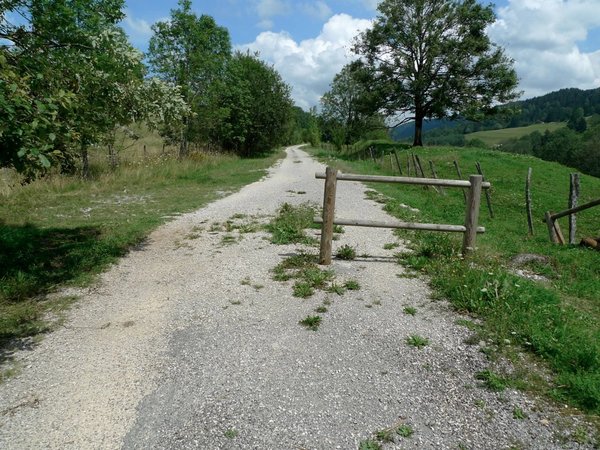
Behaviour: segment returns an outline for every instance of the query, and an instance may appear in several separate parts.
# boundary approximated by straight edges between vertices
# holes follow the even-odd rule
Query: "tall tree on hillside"
[[[482,6],[475,0],[385,0],[378,6],[379,14],[373,27],[360,35],[354,48],[355,52],[362,56],[362,63],[366,69],[363,81],[372,95],[371,109],[397,118],[400,123],[415,120],[414,146],[422,146],[422,128],[424,119],[451,117],[459,115],[475,118],[482,113],[493,112],[495,104],[516,99],[517,76],[510,59],[506,57],[502,49],[493,44],[485,33],[486,27],[496,21],[492,6]]]
[[[231,45],[229,33],[226,28],[218,26],[211,16],[203,15],[199,17],[191,11],[191,0],[179,0],[177,9],[172,10],[169,21],[157,22],[153,27],[154,34],[150,40],[148,58],[152,71],[162,78],[180,86],[184,97],[191,108],[191,113],[184,118],[185,126],[180,137],[180,156],[185,156],[188,151],[188,141],[205,138],[209,132],[205,124],[215,122],[211,116],[215,111],[212,85],[224,77],[227,63],[231,55]]]

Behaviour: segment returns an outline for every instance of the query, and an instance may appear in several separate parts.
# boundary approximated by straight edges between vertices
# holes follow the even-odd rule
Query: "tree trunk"
[[[82,169],[82,178],[86,179],[90,179],[90,175],[89,160],[87,147],[83,143],[81,147]]]
[[[421,115],[417,113],[415,119],[415,125],[414,140],[413,145],[414,147],[418,146],[422,147],[423,146],[422,137],[422,133],[423,121],[424,117]]]

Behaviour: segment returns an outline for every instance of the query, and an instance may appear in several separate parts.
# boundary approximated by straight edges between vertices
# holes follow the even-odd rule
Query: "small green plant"
[[[523,410],[519,407],[515,407],[513,410],[513,418],[519,420],[523,420],[527,418],[528,417]]]
[[[484,370],[476,374],[476,379],[483,381],[485,386],[491,391],[500,392],[506,389],[509,381],[490,370]]]
[[[348,280],[344,283],[344,286],[347,290],[354,291],[362,289],[358,281],[354,280]]]
[[[341,296],[345,293],[345,287],[334,282],[328,287],[327,292],[332,293],[334,293]]]
[[[474,403],[476,407],[480,408],[481,409],[485,408],[486,404],[485,400],[481,399],[476,399]]]
[[[345,233],[345,231],[343,227],[339,225],[334,225],[333,230],[334,233],[341,234]]]
[[[390,429],[386,429],[378,431],[375,434],[376,439],[381,442],[393,442],[394,438],[394,434],[392,430]]]
[[[307,236],[304,230],[313,226],[313,218],[317,215],[317,211],[315,207],[309,203],[305,203],[300,205],[295,206],[285,202],[279,209],[276,217],[267,225],[267,229],[272,235],[271,242],[275,244],[287,244],[296,243],[313,244],[315,240]]]
[[[373,440],[369,439],[368,440],[362,441],[360,442],[359,446],[359,450],[381,450],[381,445],[377,442]]]
[[[237,430],[233,429],[229,429],[224,432],[224,436],[229,439],[233,439],[237,437],[239,433]]]
[[[240,282],[241,285],[248,286],[251,284],[251,281],[249,277],[243,278]]]
[[[414,431],[410,425],[406,424],[402,424],[397,427],[396,432],[399,436],[406,438],[411,437],[414,433]]]
[[[296,281],[298,282],[294,283],[293,290],[293,295],[296,297],[302,298],[306,298],[310,297],[314,294],[314,290],[310,284],[306,282],[302,281]]]
[[[345,244],[338,249],[335,256],[339,259],[344,260],[354,260],[356,257],[356,252],[355,248],[347,244]]]
[[[387,243],[382,247],[386,250],[391,250],[396,248],[399,247],[399,243]]]
[[[222,236],[221,243],[223,245],[230,245],[236,243],[238,239],[234,236],[229,234]]]
[[[428,339],[418,335],[410,335],[406,340],[407,344],[414,347],[419,348],[419,349],[429,345],[429,341]]]
[[[325,306],[320,306],[315,309],[315,312],[320,313],[326,313],[328,310],[329,309]]]
[[[314,316],[308,316],[300,321],[299,323],[309,329],[313,331],[317,330],[321,323],[322,319],[320,316],[316,315]]]
[[[417,312],[417,309],[414,307],[408,306],[403,309],[403,312],[408,315],[415,316]]]
[[[326,283],[332,279],[334,275],[333,271],[327,270],[322,270],[317,267],[309,267],[302,270],[299,277],[303,280],[313,288],[321,288],[325,287]]]

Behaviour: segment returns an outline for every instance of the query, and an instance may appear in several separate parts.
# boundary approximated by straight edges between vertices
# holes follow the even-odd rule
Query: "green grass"
[[[233,156],[196,154],[186,160],[180,161],[166,156],[150,160],[137,161],[128,153],[131,163],[123,164],[113,172],[98,164],[92,167],[93,179],[85,181],[78,178],[55,175],[24,186],[13,186],[10,191],[4,189],[0,206],[0,347],[12,339],[30,336],[48,329],[49,325],[43,318],[53,302],[44,299],[44,295],[64,285],[84,285],[133,247],[142,243],[150,232],[174,215],[196,209],[217,198],[221,192],[230,192],[259,179],[280,155],[251,159],[242,159]],[[98,161],[106,158],[102,154],[97,156]]]
[[[354,260],[356,257],[356,249],[353,247],[349,245],[345,244],[340,247],[335,254],[336,258],[343,260]]]
[[[531,157],[479,149],[457,149],[448,147],[415,149],[422,159],[434,161],[440,178],[457,178],[453,161],[458,161],[465,177],[475,172],[475,161],[480,162],[487,178],[492,184],[491,196],[496,215],[494,219],[490,218],[483,199],[479,224],[486,227],[486,233],[478,236],[477,251],[465,261],[459,257],[462,236],[457,234],[399,231],[397,237],[411,241],[412,253],[399,256],[399,261],[413,271],[427,274],[436,296],[449,299],[455,308],[483,319],[482,336],[493,341],[502,349],[507,341],[532,353],[535,358],[541,358],[554,373],[553,380],[540,389],[546,394],[591,413],[600,413],[600,253],[577,246],[559,246],[549,243],[547,228],[542,222],[545,211],[561,211],[567,207],[570,168]],[[465,209],[463,195],[459,189],[446,189],[446,196],[418,187],[383,184],[373,184],[385,201],[385,209],[400,220],[430,223],[463,224]],[[549,264],[527,266],[528,270],[550,277],[547,283],[534,282],[516,275],[511,261],[518,254],[531,253],[544,256]],[[316,152],[345,172],[386,175],[397,174],[389,165],[379,166],[367,161],[332,160],[327,152]],[[596,207],[578,214],[578,238],[599,236],[600,208]],[[533,168],[532,194],[535,236],[528,236],[525,210],[524,187],[528,166]],[[600,179],[582,174],[580,204],[594,200],[600,191]],[[417,208],[419,212],[404,208],[402,203]],[[560,219],[564,231],[568,228],[566,219]],[[398,155],[405,163],[407,154]]]
[[[288,203],[283,203],[279,209],[276,217],[267,225],[267,229],[272,235],[271,242],[275,244],[289,244],[293,243],[312,244],[316,242],[314,238],[309,238],[304,231],[315,226],[313,219],[317,214],[317,210],[315,206],[309,203],[305,203],[295,206]]]
[[[426,338],[418,335],[412,335],[408,337],[407,336],[406,343],[409,345],[420,349],[424,347],[429,345],[429,339]]]
[[[299,324],[313,331],[317,331],[321,323],[322,319],[320,316],[316,315],[314,316],[308,316],[300,321],[299,320]]]
[[[551,132],[555,131],[566,126],[566,123],[560,122],[554,122],[550,123],[544,123],[523,127],[494,130],[476,132],[465,135],[466,140],[479,139],[489,146],[496,146],[510,139],[517,139],[521,137],[537,131],[543,134],[547,129]]]

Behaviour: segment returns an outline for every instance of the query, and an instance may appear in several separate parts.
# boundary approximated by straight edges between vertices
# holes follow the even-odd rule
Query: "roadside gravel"
[[[268,222],[281,203],[322,202],[323,181],[315,180],[314,173],[325,169],[297,147],[287,149],[287,158],[270,170],[268,177],[193,213],[182,216],[152,233],[147,244],[132,252],[107,272],[93,288],[87,289],[63,328],[47,336],[36,349],[18,354],[23,372],[0,386],[0,449],[170,448],[231,449],[357,449],[361,441],[374,438],[374,432],[404,424],[415,432],[411,437],[384,444],[384,448],[469,449],[529,448],[533,449],[592,448],[569,439],[579,419],[562,415],[555,408],[510,389],[497,393],[486,390],[474,375],[490,366],[478,343],[469,345],[470,330],[456,323],[462,318],[443,301],[433,301],[424,279],[405,277],[392,256],[399,249],[385,250],[383,245],[396,241],[391,231],[348,227],[334,246],[353,245],[362,256],[353,261],[335,261],[332,267],[339,282],[356,279],[362,288],[342,295],[320,292],[305,301],[292,296],[291,282],[274,282],[270,270],[302,247],[273,245],[255,225]],[[342,182],[338,186],[337,217],[389,220],[378,203],[366,199],[363,184]],[[325,302],[330,303],[318,331],[309,331],[297,323]],[[430,344],[419,350],[406,344],[406,338],[413,334],[427,338]],[[222,226],[229,220],[247,225],[245,233]],[[414,316],[403,312],[407,306],[417,309]],[[523,411],[525,418],[515,418],[515,410]]]

